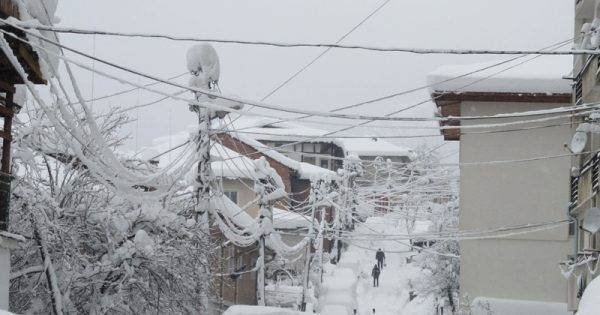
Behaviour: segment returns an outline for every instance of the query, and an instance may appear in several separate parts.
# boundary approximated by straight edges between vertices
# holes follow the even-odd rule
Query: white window
[[[238,195],[237,191],[234,191],[230,190],[228,191],[224,191],[224,195],[228,197],[230,200],[236,204],[238,204]]]

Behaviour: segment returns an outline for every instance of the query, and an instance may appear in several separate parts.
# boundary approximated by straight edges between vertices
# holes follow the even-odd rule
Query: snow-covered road
[[[412,264],[406,264],[406,258],[415,253],[409,251],[408,241],[400,241],[386,240],[384,241],[354,241],[343,254],[341,261],[337,266],[329,266],[324,281],[324,286],[339,288],[336,294],[322,294],[319,300],[320,307],[332,304],[344,304],[351,310],[357,309],[357,314],[362,315],[373,314],[373,309],[377,315],[385,314],[395,315],[402,314],[429,314],[434,313],[433,301],[429,299],[417,298],[409,303],[409,293],[412,289],[412,285],[421,275],[420,270]],[[406,230],[400,220],[387,216],[387,217],[371,217],[363,224],[357,225],[354,234],[359,235],[379,233],[394,234],[406,233]],[[383,269],[380,278],[380,287],[374,287],[371,275],[371,270],[376,262],[375,257],[375,251],[380,247],[386,252],[386,265]],[[343,300],[333,296],[338,296],[345,290],[349,299]],[[349,285],[350,281],[356,285]],[[346,285],[341,285],[343,281]]]

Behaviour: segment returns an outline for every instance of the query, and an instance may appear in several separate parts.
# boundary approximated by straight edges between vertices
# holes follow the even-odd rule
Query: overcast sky
[[[326,42],[334,42],[379,5],[382,1],[316,0],[255,0],[251,1],[147,0],[106,0],[98,1],[60,0],[57,15],[62,19],[59,25],[117,31],[142,32],[252,40]],[[573,37],[573,0],[515,0],[493,1],[468,0],[424,1],[393,0],[348,37],[343,43],[432,48],[536,49]],[[328,110],[341,105],[350,104],[425,84],[426,74],[442,64],[479,62],[485,60],[504,59],[508,56],[474,56],[414,55],[402,53],[382,53],[351,50],[332,50],[295,80],[268,99],[268,103],[289,107],[319,110]],[[318,48],[290,48],[256,47],[226,44],[215,44],[221,60],[221,87],[224,93],[258,100],[322,51]],[[62,40],[64,44],[92,53],[99,57],[165,78],[185,72],[185,52],[192,43],[152,39],[122,38],[63,34]],[[135,138],[130,143],[132,148],[148,145],[153,138],[183,130],[195,121],[186,104],[174,101],[166,101],[131,114],[139,120],[127,130]],[[103,96],[129,87],[85,72],[78,71],[81,86],[88,96]],[[359,109],[364,114],[384,114],[428,98],[427,90],[422,91]],[[136,92],[93,104],[99,110],[109,105],[128,107],[154,100],[160,96],[145,92]],[[404,114],[412,116],[432,116],[434,106],[430,102]],[[141,83],[151,82],[95,64],[96,67]],[[407,134],[422,132],[430,135],[432,131],[406,130]],[[445,146],[443,152],[451,153],[456,146]],[[186,76],[177,82],[188,82]],[[393,130],[397,134],[404,130]]]

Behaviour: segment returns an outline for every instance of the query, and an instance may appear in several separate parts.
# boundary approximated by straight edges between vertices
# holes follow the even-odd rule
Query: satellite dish
[[[600,231],[600,209],[596,207],[589,208],[586,212],[584,219],[583,218],[582,228],[588,232],[594,234]]]
[[[187,67],[190,72],[197,76],[202,76],[207,82],[218,82],[220,74],[220,65],[218,55],[214,47],[208,44],[198,44],[190,48],[187,53]]]
[[[586,146],[588,137],[587,138],[587,133],[582,131],[576,131],[572,138],[571,142],[569,147],[572,152],[577,154],[582,152]]]

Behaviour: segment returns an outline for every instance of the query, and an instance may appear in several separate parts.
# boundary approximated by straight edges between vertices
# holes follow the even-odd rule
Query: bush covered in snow
[[[43,114],[31,111],[32,121],[25,124],[16,121],[13,163],[15,177],[11,208],[11,232],[26,236],[27,240],[12,253],[10,308],[17,313],[45,313],[53,308],[69,313],[83,314],[96,313],[150,313],[159,310],[164,313],[201,313],[205,306],[200,303],[200,293],[209,291],[209,285],[196,279],[202,279],[200,261],[212,248],[207,237],[199,232],[193,217],[191,199],[143,198],[136,195],[128,196],[117,193],[110,183],[100,182],[86,165],[76,157],[68,143],[62,142]],[[108,114],[99,124],[103,136],[114,150],[122,140],[116,136],[118,128],[125,122],[125,117]],[[141,161],[123,161],[133,171],[148,174],[153,172],[152,166]],[[152,192],[152,187],[138,186],[136,190]]]

